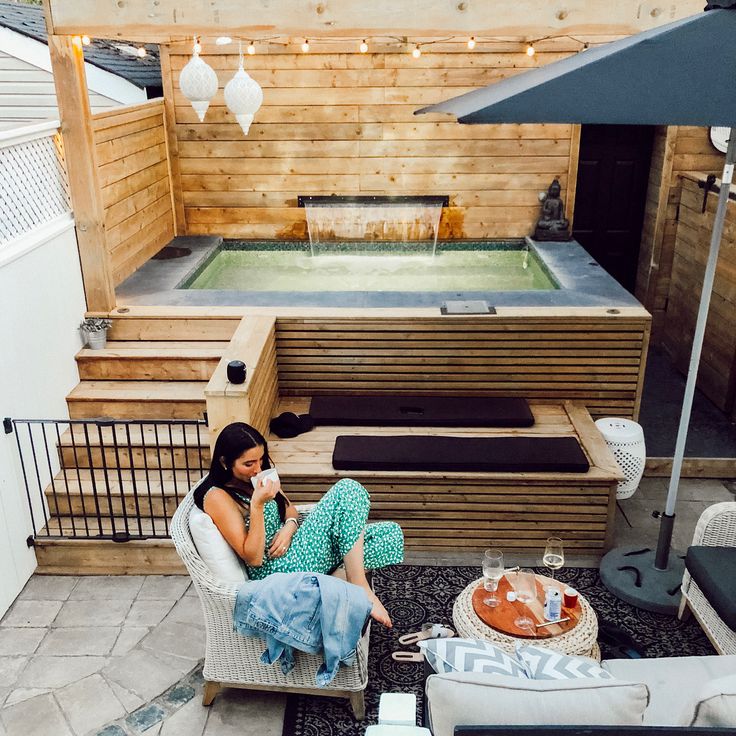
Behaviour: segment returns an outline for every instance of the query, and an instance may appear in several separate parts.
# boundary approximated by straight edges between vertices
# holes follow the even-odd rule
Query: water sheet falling
[[[351,244],[357,249],[365,249],[367,243],[396,243],[417,244],[426,243],[428,251],[431,245],[431,254],[435,256],[442,207],[448,205],[448,197],[439,195],[419,196],[299,196],[298,204],[305,207],[310,245],[312,256],[328,250],[333,251],[337,243],[341,250],[349,249]]]

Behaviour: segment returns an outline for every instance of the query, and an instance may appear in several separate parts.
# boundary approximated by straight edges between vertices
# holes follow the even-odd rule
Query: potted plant
[[[86,343],[90,349],[104,349],[106,342],[107,330],[113,325],[110,319],[98,317],[86,317],[80,324],[80,328],[84,335]]]

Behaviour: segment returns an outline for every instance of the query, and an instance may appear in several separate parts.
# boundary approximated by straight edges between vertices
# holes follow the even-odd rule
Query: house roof
[[[142,59],[124,51],[123,47],[141,45],[118,40],[93,39],[91,44],[84,48],[85,61],[109,72],[118,75],[140,88],[162,86],[158,47],[154,44],[144,44],[149,54]],[[47,31],[42,7],[15,2],[0,1],[0,25],[47,45]]]

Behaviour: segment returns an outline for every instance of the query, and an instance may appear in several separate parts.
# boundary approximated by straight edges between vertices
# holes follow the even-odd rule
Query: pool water
[[[179,288],[247,291],[310,292],[418,292],[547,290],[560,288],[539,258],[523,244],[476,243],[439,247],[434,257],[426,247],[418,251],[404,249],[358,250],[328,251],[312,256],[307,244],[268,246],[263,243],[225,243],[201,266],[181,284]]]

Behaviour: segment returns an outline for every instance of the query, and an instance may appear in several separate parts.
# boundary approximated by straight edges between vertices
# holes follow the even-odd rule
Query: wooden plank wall
[[[164,105],[161,99],[93,115],[93,126],[100,183],[105,211],[105,225],[114,283],[119,284],[174,237],[174,222],[164,120]]]
[[[703,191],[697,184],[705,176],[683,175],[682,180],[682,192],[673,263],[669,302],[664,327],[663,344],[675,364],[683,373],[687,371],[718,196],[713,192],[708,195],[706,212],[702,214]],[[698,387],[720,408],[729,413],[734,413],[734,395],[736,387],[736,331],[732,328],[736,317],[736,203],[729,201],[698,376]]]
[[[655,139],[637,276],[636,295],[653,315],[652,338],[656,345],[662,342],[665,321],[669,319],[666,314],[671,296],[670,285],[673,263],[683,174],[687,172],[716,173],[719,177],[723,166],[724,155],[716,150],[710,142],[707,128],[679,126],[657,129]]]
[[[521,316],[417,318],[365,318],[338,319],[283,317],[277,318],[276,342],[279,372],[279,393],[283,396],[309,396],[318,394],[389,393],[448,395],[520,396],[536,401],[574,400],[583,403],[593,417],[610,416],[637,418],[649,335],[649,315],[643,310],[631,310],[630,314],[591,316]]]
[[[220,47],[205,45],[202,56],[217,72],[220,86],[202,124],[177,86],[179,74],[191,55],[190,45],[172,45],[161,73],[171,76],[187,233],[256,238],[306,238],[304,210],[296,207],[297,194],[450,194],[450,205],[442,219],[440,237],[518,237],[532,232],[540,211],[538,196],[558,176],[565,196],[577,170],[577,146],[570,146],[578,131],[572,125],[499,125],[461,126],[446,116],[413,116],[418,107],[469,91],[512,74],[568,56],[581,48],[581,41],[563,38],[539,42],[535,58],[526,56],[522,42],[487,43],[472,53],[459,42],[427,45],[420,59],[414,59],[403,44],[395,43],[382,52],[359,54],[356,44],[324,45],[305,55],[295,45],[246,57],[246,68],[264,89],[264,102],[246,138],[224,103],[223,88],[238,67],[237,55],[223,55]]]

